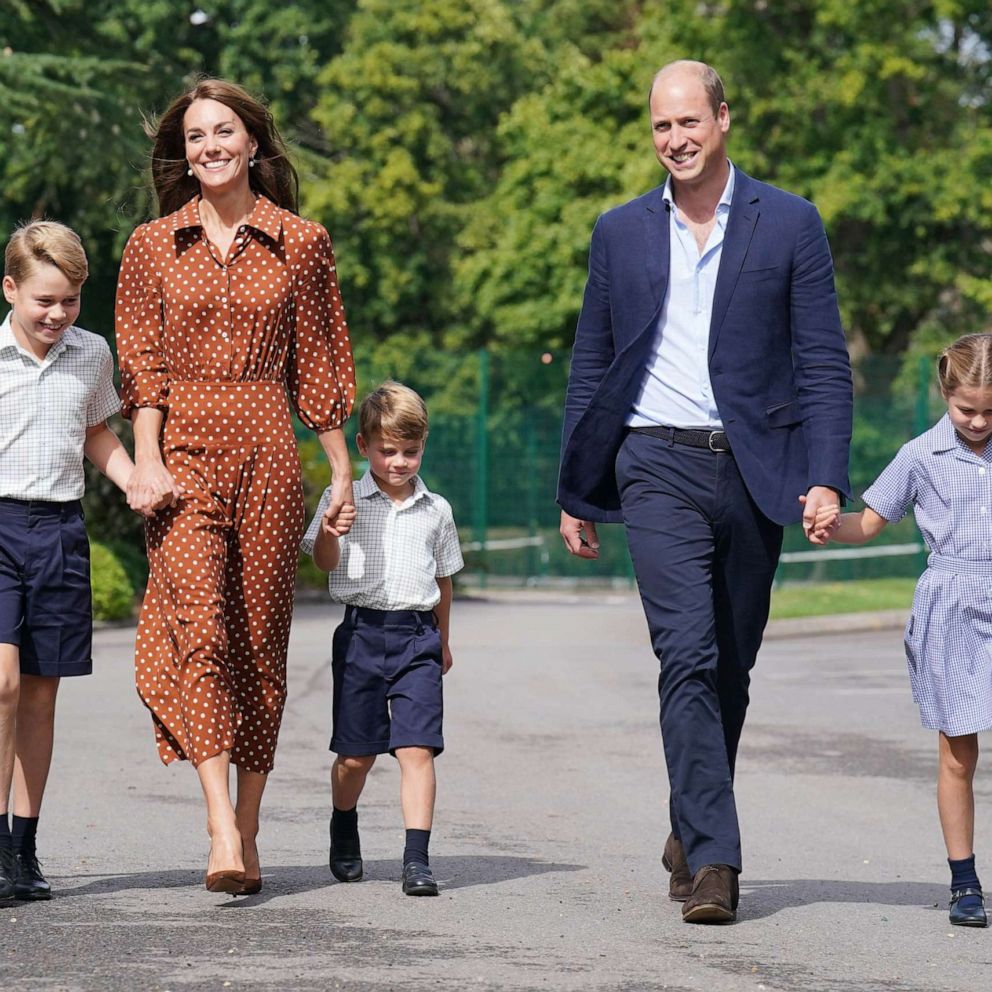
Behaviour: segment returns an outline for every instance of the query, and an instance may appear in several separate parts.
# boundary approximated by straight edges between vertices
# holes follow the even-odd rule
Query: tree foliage
[[[284,5],[259,0],[8,0],[0,16],[0,227],[44,212],[78,227],[89,249],[94,276],[85,296],[85,319],[107,333],[118,254],[131,227],[150,212],[142,115],[157,111],[198,72],[225,74],[264,94],[299,152],[305,212],[326,224],[336,239],[343,286],[357,345],[376,369],[407,364],[426,349],[567,349],[579,304],[590,228],[601,211],[662,181],[650,144],[646,111],[647,87],[655,67],[681,55],[710,61],[723,75],[732,112],[731,154],[744,170],[815,200],[824,216],[834,252],[843,314],[854,354],[901,353],[988,325],[992,298],[992,128],[990,124],[992,10],[986,0],[301,0]]]

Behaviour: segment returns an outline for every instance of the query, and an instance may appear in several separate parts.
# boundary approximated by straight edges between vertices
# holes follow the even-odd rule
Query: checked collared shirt
[[[113,382],[113,357],[104,338],[75,326],[66,329],[41,362],[16,342],[9,313],[0,327],[0,497],[68,503],[84,496],[84,448],[87,428],[96,426],[118,411],[120,404]]]
[[[354,485],[356,519],[352,529],[340,539],[341,556],[337,568],[329,573],[328,586],[332,600],[350,605],[382,610],[430,610],[441,600],[436,578],[452,575],[463,567],[463,560],[450,505],[443,497],[428,490],[418,475],[414,480],[415,491],[403,504],[397,504],[380,489],[370,471]],[[302,542],[303,551],[312,555],[323,515],[330,503],[331,490],[327,487]]]

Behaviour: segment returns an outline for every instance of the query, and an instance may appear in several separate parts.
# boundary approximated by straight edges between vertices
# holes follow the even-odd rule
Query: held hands
[[[333,505],[322,515],[321,528],[325,534],[338,539],[349,532],[357,515],[355,506],[351,503],[345,503],[336,509]]]
[[[183,490],[161,462],[150,461],[137,464],[131,473],[125,489],[128,504],[131,509],[146,518],[151,518],[161,509],[175,506],[183,494]]]
[[[356,516],[354,501],[352,479],[343,475],[332,478],[330,503],[323,516],[322,527],[327,533],[336,537],[344,536],[350,530]]]
[[[814,545],[827,545],[832,535],[840,525],[841,510],[836,493],[825,487],[812,487],[807,495],[799,495],[799,502],[804,505],[803,528],[807,539]]]
[[[597,559],[599,555],[599,543],[595,525],[592,521],[586,521],[573,517],[563,510],[561,516],[560,533],[569,552],[573,555],[588,559]]]

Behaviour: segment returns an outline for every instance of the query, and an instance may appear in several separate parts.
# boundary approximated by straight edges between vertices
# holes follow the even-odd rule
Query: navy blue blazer
[[[798,521],[803,510],[797,499],[813,485],[830,486],[849,498],[848,460],[852,426],[852,376],[837,305],[831,255],[819,213],[809,201],[748,177],[738,169],[716,284],[709,337],[708,363],[716,403],[745,484],[762,513],[780,525]],[[592,233],[588,277],[573,348],[565,408],[557,503],[569,514],[588,521],[622,521],[613,463],[626,431],[625,422],[644,378],[666,293],[669,273],[669,214],[660,187],[600,216]]]

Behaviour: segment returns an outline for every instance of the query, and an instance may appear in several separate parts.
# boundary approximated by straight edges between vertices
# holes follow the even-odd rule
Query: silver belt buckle
[[[708,446],[711,451],[718,454],[722,449],[714,447],[714,438],[719,435],[725,438],[726,436],[725,431],[714,431],[709,434],[708,441]]]

